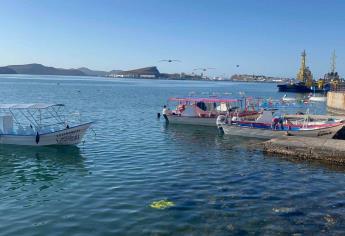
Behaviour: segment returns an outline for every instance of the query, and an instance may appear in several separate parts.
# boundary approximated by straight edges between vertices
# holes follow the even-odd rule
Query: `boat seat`
[[[181,116],[185,116],[189,117],[196,116],[195,110],[193,106],[186,106],[185,110],[181,113],[180,114]]]
[[[256,120],[256,122],[261,123],[271,123],[273,118],[273,114],[272,111],[268,111],[264,110],[259,116]]]
[[[209,117],[210,115],[210,113],[205,111],[201,109],[197,106],[194,106],[195,111],[198,115],[200,117]]]

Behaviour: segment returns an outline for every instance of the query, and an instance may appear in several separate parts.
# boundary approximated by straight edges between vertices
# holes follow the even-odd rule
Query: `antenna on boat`
[[[309,116],[310,112],[308,107],[307,110],[306,110],[304,118],[302,127],[304,128],[308,126],[309,120]]]
[[[336,56],[335,49],[334,49],[332,54],[331,61],[331,72],[334,74],[336,70]]]

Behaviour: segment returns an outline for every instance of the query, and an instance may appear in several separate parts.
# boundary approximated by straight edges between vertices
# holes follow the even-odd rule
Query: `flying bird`
[[[167,63],[176,62],[182,62],[180,60],[172,59],[164,59],[159,61],[160,62],[169,62]]]
[[[216,69],[214,68],[196,68],[195,70],[194,68],[194,72],[196,70],[200,70],[205,72],[205,71],[213,69]]]
[[[239,67],[239,65],[236,65],[236,67]]]

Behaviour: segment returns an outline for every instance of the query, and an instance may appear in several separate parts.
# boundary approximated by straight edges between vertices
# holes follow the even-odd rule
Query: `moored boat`
[[[234,122],[225,117],[218,117],[217,122],[218,128],[222,130],[225,134],[248,137],[267,139],[275,138],[283,136],[300,136],[324,138],[324,139],[331,138],[345,125],[342,120],[327,119],[319,120],[310,120],[306,115],[302,120],[299,115],[295,117],[292,115],[278,118],[273,116],[274,112],[265,110],[256,120],[240,119]]]
[[[327,97],[325,96],[311,96],[310,98],[309,96],[309,101],[316,102],[326,102],[327,101]]]
[[[81,142],[86,132],[92,124],[92,122],[84,123],[74,121],[65,119],[65,114],[62,114],[63,104],[32,103],[34,104],[0,104],[0,111],[2,114],[0,117],[0,144],[24,145],[33,146],[64,145],[75,145]]]
[[[304,84],[305,83],[300,82],[300,83],[281,84],[279,84],[277,85],[279,93],[280,92],[288,92],[301,93],[305,93],[312,92],[312,89]]]
[[[294,102],[298,100],[294,97],[287,97],[287,94],[286,94],[282,97],[282,101],[287,102]]]
[[[254,107],[250,107],[246,105],[243,105],[244,101],[241,99],[217,98],[169,98],[169,102],[173,102],[178,103],[174,109],[170,110],[167,116],[169,123],[176,124],[198,125],[207,126],[216,126],[216,120],[219,115],[227,115],[225,114],[241,117],[254,118],[258,116],[258,112],[256,111]]]
[[[279,84],[277,85],[279,92],[286,92],[303,93],[307,93],[311,92],[318,93],[326,93],[330,90],[330,86],[328,83],[324,84],[322,80],[321,83],[316,82],[313,80],[313,76],[308,66],[306,66],[306,54],[305,50],[304,50],[301,55],[301,65],[297,75],[297,81],[292,83],[283,84]]]

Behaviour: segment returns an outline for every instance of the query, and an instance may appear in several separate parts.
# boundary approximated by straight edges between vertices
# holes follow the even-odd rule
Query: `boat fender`
[[[40,136],[38,132],[37,132],[35,140],[36,142],[36,144],[38,144],[40,140]]]
[[[160,113],[157,113],[157,119],[160,119],[161,115]]]
[[[220,115],[217,117],[216,124],[218,125],[225,124],[227,119],[226,116],[222,115]]]

